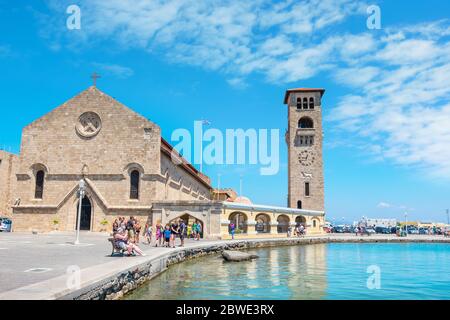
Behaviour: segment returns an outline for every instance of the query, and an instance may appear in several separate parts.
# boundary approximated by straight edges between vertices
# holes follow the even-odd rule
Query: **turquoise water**
[[[250,262],[234,263],[227,263],[219,256],[204,257],[172,266],[166,271],[129,295],[125,299],[421,299],[450,299],[450,244],[322,244],[250,250],[261,257]]]

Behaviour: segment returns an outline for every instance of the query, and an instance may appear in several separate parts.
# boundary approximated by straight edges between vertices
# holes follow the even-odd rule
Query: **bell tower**
[[[286,133],[286,141],[288,148],[288,207],[302,209],[324,211],[324,190],[323,157],[322,147],[323,141],[322,118],[322,108],[321,101],[325,90],[313,88],[288,89],[285,94],[284,103],[288,105],[288,127]]]

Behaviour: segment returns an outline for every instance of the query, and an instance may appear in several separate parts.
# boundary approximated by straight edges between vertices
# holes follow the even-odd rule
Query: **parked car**
[[[423,235],[429,234],[429,230],[425,228],[419,228],[419,234],[425,234]]]
[[[415,227],[408,227],[407,229],[409,234],[419,234],[419,230]]]
[[[3,231],[7,232],[11,232],[11,228],[12,222],[9,218],[4,217],[0,217],[0,232],[4,232]]]
[[[352,226],[346,226],[348,225],[344,226],[344,233],[353,233],[354,229]]]
[[[382,226],[378,226],[375,228],[375,232],[379,234],[389,234],[391,233],[391,229],[387,227]]]
[[[337,225],[339,226],[334,226],[332,230],[333,230],[333,233],[344,233],[345,231],[344,226],[342,225]]]
[[[365,232],[368,234],[374,234],[376,233],[375,229],[371,228],[373,227],[367,227],[369,228],[365,228]]]

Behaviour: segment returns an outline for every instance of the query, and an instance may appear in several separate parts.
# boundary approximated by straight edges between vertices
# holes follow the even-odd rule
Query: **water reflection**
[[[132,294],[126,299],[320,299],[325,296],[326,286],[326,244],[310,245],[271,249],[256,249],[250,251],[258,254],[260,258],[252,261],[239,263],[225,263],[222,258],[217,256],[200,258],[195,260],[172,266],[166,271]]]
[[[130,295],[125,299],[311,299],[450,299],[449,287],[450,279],[450,244],[321,244],[250,250],[261,257],[253,261],[238,263],[225,263],[221,257],[217,256],[204,257],[172,266],[166,271]],[[381,289],[371,291],[367,286],[367,266],[377,265],[381,271]]]

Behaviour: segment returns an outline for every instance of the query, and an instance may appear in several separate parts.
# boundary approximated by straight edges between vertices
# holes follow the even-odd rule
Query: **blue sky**
[[[351,221],[362,216],[402,218],[406,209],[412,219],[446,221],[445,209],[450,207],[450,31],[450,3],[438,0],[420,1],[350,1],[346,0],[270,1],[259,0],[250,2],[177,0],[155,1],[12,1],[0,0],[0,67],[1,127],[0,146],[17,153],[20,145],[21,128],[91,85],[90,74],[95,70],[103,76],[98,81],[99,88],[161,126],[165,138],[170,140],[171,132],[178,128],[193,129],[194,120],[209,119],[212,128],[279,129],[282,134],[286,127],[286,108],[282,102],[285,89],[293,87],[322,87],[326,89],[324,101],[326,211],[331,219]],[[287,186],[285,138],[280,137],[281,168],[276,176],[260,176],[258,166],[204,166],[204,170],[217,184],[217,175],[221,173],[221,185],[239,189],[239,178],[243,175],[243,193],[259,204],[285,205]],[[373,31],[366,27],[367,7],[374,4],[380,6],[382,29]],[[67,30],[67,6],[77,4],[81,9],[81,30]]]

